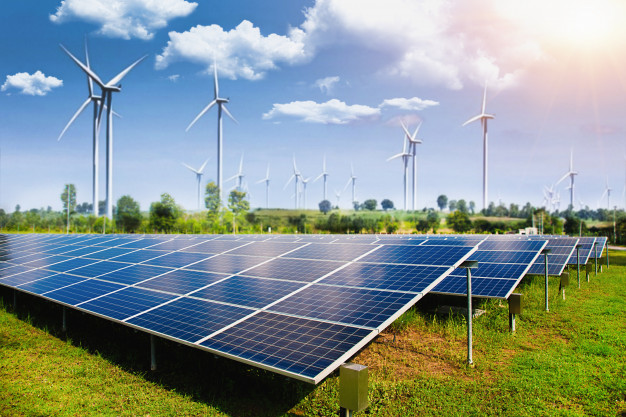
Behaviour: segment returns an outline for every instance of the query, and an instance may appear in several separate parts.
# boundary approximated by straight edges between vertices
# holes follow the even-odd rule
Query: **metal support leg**
[[[150,335],[150,342],[151,362],[151,371],[157,371],[156,354],[155,340],[154,335]]]
[[[609,255],[608,244],[607,242],[606,255],[606,261],[607,271],[609,268]]]
[[[471,273],[470,268],[467,268],[467,321],[468,319],[467,330],[468,337],[467,344],[467,361],[469,365],[473,365],[472,352],[472,306],[471,283]]]
[[[597,276],[598,272],[598,266],[597,249],[597,242],[594,246],[594,258],[595,272],[595,276]]]
[[[580,275],[580,266],[579,249],[579,245],[576,246],[577,272],[577,276],[578,286],[579,290],[581,288]]]
[[[544,254],[545,277],[545,311],[549,313],[549,296],[548,277],[548,253]]]
[[[509,320],[510,330],[513,334],[515,332],[516,328],[515,324],[517,323],[515,321],[516,317],[515,313],[509,313]]]

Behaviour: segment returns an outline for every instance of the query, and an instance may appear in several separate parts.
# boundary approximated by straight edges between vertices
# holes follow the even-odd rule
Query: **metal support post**
[[[548,255],[551,251],[551,249],[544,248],[541,253],[544,254],[545,279],[545,311],[549,313],[549,298],[548,277]]]
[[[507,301],[509,306],[509,319],[510,331],[513,333],[516,329],[516,314],[521,314],[522,304],[522,294],[516,293],[512,293],[509,297]]]
[[[609,253],[608,244],[607,242],[606,253],[606,261],[607,271],[609,268]]]
[[[598,268],[597,245],[597,241],[594,245],[594,259],[595,271],[595,275],[596,277],[598,272]]]
[[[154,335],[150,335],[150,343],[151,363],[151,371],[157,371],[156,354],[155,339]]]
[[[569,273],[565,272],[561,274],[560,281],[560,286],[559,286],[561,293],[562,291],[562,297],[564,301],[565,299],[565,286],[566,288],[569,284]]]
[[[576,251],[577,269],[577,276],[578,286],[579,290],[581,288],[580,275],[580,263],[579,250],[581,246],[582,245],[578,244],[576,246]]]
[[[459,268],[465,268],[467,276],[467,363],[471,366],[473,366],[472,349],[472,320],[473,316],[472,311],[471,275],[471,269],[478,266],[478,261],[466,260],[459,265]]]
[[[366,366],[352,363],[347,363],[340,366],[339,394],[340,416],[351,417],[356,412],[363,410],[368,407],[368,369]]]

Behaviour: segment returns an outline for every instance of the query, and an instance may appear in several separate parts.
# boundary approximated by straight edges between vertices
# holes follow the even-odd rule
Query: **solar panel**
[[[520,240],[517,236],[508,238],[490,238],[480,243],[476,251],[470,259],[478,261],[478,266],[471,271],[472,283],[472,295],[477,297],[507,299],[530,268],[533,263],[540,255],[541,250],[548,244],[545,240]],[[467,284],[466,271],[456,269],[433,289],[432,293],[454,295],[467,295]]]
[[[166,236],[97,236],[33,235],[29,237],[0,234],[0,249],[6,252],[7,260],[0,261],[0,284],[35,294],[56,302],[183,343],[311,383],[319,382],[371,340],[474,252],[475,247],[466,243],[472,240],[455,238],[456,244],[431,242],[423,244],[429,239],[325,236]],[[15,263],[28,248],[24,265]],[[63,251],[64,255],[49,254]]]
[[[596,237],[579,237],[579,243],[580,247],[578,251],[578,260],[577,259],[577,253],[575,248],[567,263],[570,265],[577,265],[578,261],[581,266],[587,264],[593,251],[594,246],[596,241]]]
[[[550,253],[548,255],[548,275],[559,276],[562,274],[565,267],[573,252],[575,252],[575,247],[578,242],[578,238],[558,238],[550,237],[546,246],[546,249],[550,249]],[[544,256],[540,256],[533,264],[527,274],[545,275],[545,260]]]
[[[593,249],[590,256],[593,258],[599,258],[603,255],[608,239],[607,237],[597,237],[596,240],[596,248]]]

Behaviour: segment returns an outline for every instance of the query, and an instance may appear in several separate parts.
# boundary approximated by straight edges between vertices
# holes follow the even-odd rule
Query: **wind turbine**
[[[403,151],[387,159],[387,162],[397,158],[402,158],[403,165],[404,169],[404,180],[403,184],[404,188],[404,210],[407,211],[408,189],[408,184],[407,180],[408,170],[408,162],[411,155],[406,149],[406,142],[403,137]]]
[[[269,208],[269,191],[270,177],[269,179],[270,168],[269,164],[268,164],[265,178],[258,181],[257,180],[257,184],[264,182],[265,182],[266,186],[266,209]]]
[[[197,188],[198,189],[197,194],[198,211],[200,211],[201,207],[201,178],[203,174],[203,172],[209,160],[208,158],[200,167],[201,168],[196,169],[184,163],[181,164],[188,169],[196,174],[197,182],[198,183]]]
[[[297,168],[295,158],[295,154],[293,157],[293,173],[283,188],[283,189],[287,189],[286,188],[293,179],[295,179],[295,208],[297,211],[298,205],[298,182],[301,177],[301,173],[300,172]]]
[[[421,122],[419,123],[414,132],[413,135],[410,135],[408,130],[404,123],[401,123],[406,136],[406,138],[409,142],[409,152],[412,157],[412,210],[415,212],[416,206],[417,172],[416,166],[417,162],[416,155],[416,148],[417,144],[421,144],[422,140],[417,138],[417,134],[421,126]]]
[[[550,212],[552,212],[553,205],[555,196],[554,185],[549,186],[551,187],[545,186],[544,187],[544,198],[543,203],[545,208]]]
[[[352,184],[352,202],[354,205],[355,199],[355,184],[357,177],[354,175],[353,166],[351,162],[351,173],[350,177],[347,182],[345,187],[344,187],[343,191],[345,191],[350,184],[351,182]]]
[[[315,178],[313,182],[315,182],[319,179],[323,177],[324,181],[323,194],[323,200],[327,200],[327,178],[329,174],[326,170],[326,157],[324,154],[323,163],[323,170],[321,174],[316,178]]]
[[[555,185],[557,185],[563,181],[569,176],[570,178],[570,185],[568,188],[570,191],[570,206],[573,211],[574,205],[574,178],[578,173],[573,170],[573,151],[571,151],[570,156],[570,163],[568,172],[567,172],[557,181]]]
[[[334,190],[334,193],[337,200],[337,204],[336,202],[337,207],[339,207],[340,199],[342,192],[340,191]]]
[[[240,192],[243,188],[243,179],[245,176],[243,173],[243,153],[240,159],[239,169],[237,173],[233,176],[227,179],[226,182],[237,179],[237,185],[236,187]]]
[[[222,111],[226,113],[235,123],[238,123],[226,107],[225,104],[229,102],[229,98],[223,98],[219,97],[219,89],[217,73],[217,65],[214,61],[213,68],[214,66],[214,98],[196,117],[186,128],[186,132],[210,109],[216,104],[218,109],[217,145],[217,153],[218,157],[217,166],[217,178],[221,202],[223,200],[222,179],[222,158],[223,154],[222,123]]]
[[[598,207],[605,194],[607,197],[607,210],[610,210],[610,195],[612,190],[613,189],[609,188],[608,181],[608,176],[606,180],[606,185],[604,191],[601,196],[598,203]]]
[[[483,209],[487,209],[488,195],[487,183],[488,175],[488,138],[487,119],[495,119],[495,115],[486,113],[486,92],[487,88],[485,84],[481,112],[480,114],[471,118],[461,125],[464,126],[475,121],[480,120],[483,130]]]
[[[307,208],[306,189],[307,184],[310,180],[310,177],[305,179],[303,177],[301,180],[303,187],[303,209],[305,209]]]
[[[98,120],[101,118],[102,112],[106,105],[107,114],[106,137],[106,201],[106,216],[111,219],[113,214],[112,208],[113,202],[113,121],[112,92],[121,92],[121,86],[120,81],[137,65],[147,57],[147,54],[137,60],[118,74],[105,84],[93,70],[89,66],[84,64],[73,55],[62,45],[60,46],[68,55],[101,89],[100,104],[99,109]],[[97,210],[96,206],[93,210]]]

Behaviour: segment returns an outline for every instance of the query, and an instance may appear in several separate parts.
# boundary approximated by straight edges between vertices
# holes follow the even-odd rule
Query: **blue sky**
[[[122,91],[113,97],[114,109],[123,117],[114,121],[114,200],[127,193],[140,202],[143,211],[165,191],[186,209],[196,209],[196,178],[182,163],[198,167],[209,157],[202,183],[216,179],[216,112],[213,108],[187,134],[184,129],[212,98],[212,59],[217,59],[221,95],[231,98],[228,107],[240,124],[224,119],[224,178],[235,175],[243,152],[245,178],[253,207],[265,206],[265,188],[261,181],[270,163],[270,207],[293,208],[293,187],[282,190],[290,176],[293,155],[304,177],[318,177],[326,154],[330,200],[336,204],[334,190],[343,191],[354,165],[357,201],[388,198],[403,207],[402,163],[385,160],[403,149],[402,120],[412,129],[422,120],[418,150],[417,207],[435,207],[438,194],[475,201],[480,209],[482,197],[482,132],[478,123],[462,127],[462,123],[480,112],[483,84],[488,82],[487,111],[497,116],[489,125],[489,201],[542,205],[544,187],[557,181],[568,169],[570,148],[574,154],[576,200],[596,209],[607,180],[612,190],[611,205],[623,206],[626,169],[626,7],[617,0],[599,0],[591,8],[582,0],[552,2],[492,0],[359,1],[355,0],[257,1],[112,0],[8,1],[0,20],[0,207],[11,212],[18,203],[22,208],[61,207],[59,196],[65,183],[76,183],[79,202],[91,201],[91,112],[86,110],[58,143],[56,138],[87,95],[86,77],[59,47],[61,43],[80,59],[84,59],[83,38],[87,34],[92,68],[106,81],[145,53],[149,57],[124,78]],[[307,206],[314,209],[322,198],[322,180],[307,186]],[[101,134],[100,197],[104,197],[104,125]],[[566,181],[558,185],[563,209],[570,201]],[[339,200],[341,208],[352,206],[349,186]]]

